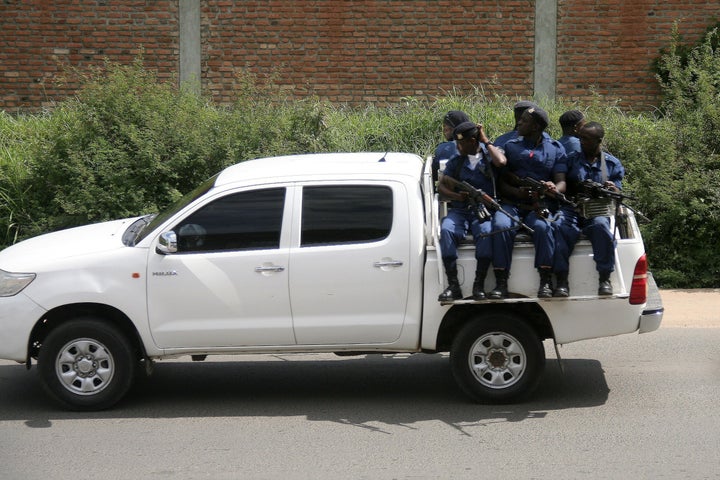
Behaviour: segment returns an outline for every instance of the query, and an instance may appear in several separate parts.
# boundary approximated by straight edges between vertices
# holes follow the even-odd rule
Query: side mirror
[[[173,231],[163,232],[160,236],[158,244],[156,248],[156,253],[164,255],[176,253],[178,251],[177,246],[177,234]]]

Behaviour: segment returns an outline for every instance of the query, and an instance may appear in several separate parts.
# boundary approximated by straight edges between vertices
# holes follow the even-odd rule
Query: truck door
[[[158,347],[165,348],[189,347],[194,348],[294,344],[288,289],[288,240],[284,236],[292,216],[284,214],[286,208],[286,187],[275,187],[242,191],[224,195],[203,205],[173,227],[178,239],[178,253],[164,255],[150,251],[148,266],[148,310],[151,330]]]
[[[301,199],[301,214],[290,254],[290,295],[295,335],[299,345],[360,344],[388,344],[398,339],[404,323],[408,295],[410,243],[410,236],[407,194],[403,184],[392,182],[377,182],[362,184],[352,183],[341,185],[306,185],[296,193]]]

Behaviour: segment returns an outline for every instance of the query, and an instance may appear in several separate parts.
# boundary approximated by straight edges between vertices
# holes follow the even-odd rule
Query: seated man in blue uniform
[[[518,217],[534,231],[532,237],[535,249],[535,268],[539,271],[540,281],[537,296],[543,298],[552,297],[552,273],[555,242],[551,224],[551,216],[558,206],[551,198],[554,194],[564,192],[567,167],[565,151],[561,144],[547,135],[545,130],[549,122],[547,112],[538,107],[532,107],[525,110],[518,123],[518,137],[507,142],[504,147],[507,164],[500,176],[499,189],[503,209]],[[493,215],[493,231],[498,232],[492,236],[493,250],[493,264],[497,284],[495,288],[487,294],[490,299],[507,298],[508,286],[514,241],[517,231],[510,218],[498,211]],[[545,191],[543,198],[539,198],[538,192],[522,185],[521,179],[527,178],[541,183]]]
[[[561,207],[555,223],[555,233],[556,245],[554,267],[557,283],[554,296],[563,297],[569,296],[569,287],[568,276],[570,255],[582,232],[591,242],[594,259],[599,276],[598,296],[612,295],[613,291],[610,276],[615,267],[615,236],[610,227],[610,215],[614,214],[614,206],[610,198],[599,198],[590,201],[593,205],[587,204],[580,215],[575,209]],[[625,171],[619,159],[601,150],[601,146],[604,135],[604,128],[598,122],[589,122],[582,126],[578,133],[582,150],[568,157],[567,189],[569,194],[574,195],[580,192],[582,181],[590,180],[613,192],[620,192]]]
[[[457,247],[468,231],[472,232],[475,244],[476,270],[472,293],[473,300],[485,300],[484,280],[492,260],[492,247],[491,238],[486,236],[491,232],[491,223],[489,217],[481,219],[469,202],[467,192],[457,190],[452,181],[467,182],[474,187],[482,190],[493,197],[495,193],[495,169],[504,166],[506,161],[503,151],[490,143],[482,125],[477,125],[471,122],[463,122],[455,128],[454,134],[459,154],[448,161],[438,186],[439,193],[450,202],[448,214],[443,220],[441,225],[440,244],[443,263],[448,280],[448,286],[439,297],[439,301],[448,301],[463,298],[458,279],[457,260]]]

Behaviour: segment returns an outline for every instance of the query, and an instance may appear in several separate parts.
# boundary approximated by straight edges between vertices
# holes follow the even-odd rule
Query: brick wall
[[[203,72],[207,87],[218,101],[227,100],[233,85],[233,75],[238,69],[247,68],[266,72],[276,67],[280,82],[300,93],[312,92],[331,101],[356,103],[386,101],[394,102],[405,96],[430,96],[439,95],[455,86],[465,90],[471,85],[498,84],[504,94],[525,96],[532,93],[534,7],[532,1],[422,0],[410,1],[345,1],[341,0],[309,1],[266,0],[237,2],[221,0],[207,0],[203,6],[204,61]]]
[[[681,33],[687,42],[696,42],[709,26],[720,19],[720,3],[715,0],[559,0],[558,11],[557,94],[565,98],[588,101],[590,90],[620,100],[620,105],[631,106],[638,110],[651,110],[658,105],[659,88],[651,70],[652,61],[658,56],[660,49],[669,45],[673,22],[678,21]]]
[[[171,77],[176,72],[178,63],[178,23],[177,0],[140,1],[136,0],[0,0],[0,108],[12,112],[21,109],[35,110],[71,95],[77,88],[76,84],[57,84],[58,78],[66,66],[83,68],[103,64],[105,58],[118,62],[129,63],[140,53],[142,46],[148,67],[157,69],[161,77]]]
[[[510,0],[363,0],[259,0],[203,0],[201,4],[202,68],[203,89],[219,103],[232,101],[239,74],[246,70],[261,75],[274,73],[276,82],[299,97],[312,93],[330,101],[362,104],[366,102],[393,103],[407,96],[434,97],[454,89],[467,93],[477,87],[513,98],[532,96],[534,53],[534,1]],[[157,69],[161,78],[173,78],[178,68],[178,0],[0,0],[0,110],[35,110],[72,94],[78,85],[55,83],[64,64],[82,68],[101,64],[105,57],[118,62],[130,62],[143,48],[146,67]],[[583,102],[590,99],[593,91],[620,100],[622,105],[646,111],[658,103],[658,89],[649,66],[661,47],[667,46],[673,21],[679,20],[685,38],[694,42],[720,12],[717,0],[558,0],[557,95]]]

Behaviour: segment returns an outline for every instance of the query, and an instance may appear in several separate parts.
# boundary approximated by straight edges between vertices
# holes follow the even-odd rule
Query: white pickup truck
[[[648,287],[657,290],[648,274],[643,243],[631,210],[618,217],[617,266],[612,278],[616,294],[598,298],[592,253],[587,241],[580,241],[571,259],[571,298],[541,300],[535,297],[537,275],[533,267],[533,245],[518,236],[510,281],[511,298],[492,301],[461,300],[442,305],[437,299],[445,283],[437,245],[442,207],[434,194],[429,162],[407,153],[340,153],[291,156],[246,161],[230,167],[211,178],[164,213],[85,226],[47,234],[18,243],[0,252],[0,357],[26,364],[29,369],[34,358],[45,389],[67,409],[90,410],[109,408],[125,395],[137,375],[150,373],[154,361],[187,355],[198,361],[211,354],[330,352],[341,354],[448,352],[453,374],[461,389],[478,402],[510,402],[530,394],[540,381],[545,361],[544,340],[560,344],[633,332],[649,332],[658,329],[663,315],[662,303],[647,304]],[[460,248],[459,271],[464,291],[469,295],[475,261],[471,244]]]

